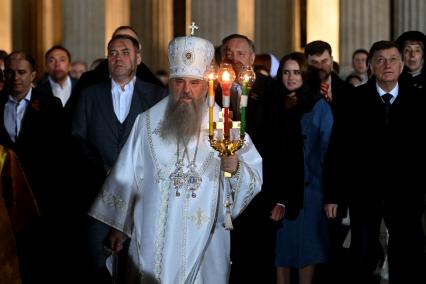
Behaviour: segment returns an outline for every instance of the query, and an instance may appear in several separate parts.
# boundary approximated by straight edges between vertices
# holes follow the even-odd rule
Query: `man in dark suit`
[[[231,233],[231,257],[232,263],[230,279],[230,283],[270,283],[275,282],[274,254],[275,242],[275,223],[269,217],[272,206],[272,197],[264,179],[264,184],[261,191],[234,222],[234,229]],[[272,94],[273,78],[256,72],[256,79],[252,87],[249,91],[246,113],[246,131],[250,136],[257,149],[265,160],[265,140],[268,136],[266,129],[267,114],[266,103]],[[255,58],[255,47],[253,42],[246,36],[239,34],[231,34],[222,40],[221,56],[223,62],[231,64],[237,76],[244,66],[253,66]],[[240,97],[242,93],[241,86],[235,81],[230,91],[230,109],[233,113],[233,120],[240,120]],[[216,98],[221,106],[222,93],[220,88],[216,93]],[[264,165],[264,177],[267,171]],[[247,273],[251,270],[255,273]],[[247,247],[252,247],[248,251]],[[257,261],[262,258],[261,262]]]
[[[57,196],[61,189],[56,178],[59,168],[60,157],[57,147],[60,142],[61,103],[59,99],[45,95],[32,88],[32,83],[36,76],[35,61],[31,56],[21,51],[15,51],[5,58],[5,71],[6,85],[0,96],[0,144],[15,151],[31,187],[42,216],[36,220],[29,230],[18,237],[17,242],[20,260],[22,276],[25,283],[47,283],[49,278],[53,274],[48,272],[50,268],[54,271],[51,260],[53,260],[52,239],[46,238],[51,235],[48,231],[49,218],[55,214],[56,206],[61,203]]]
[[[83,73],[73,89],[73,93],[69,103],[71,105],[70,110],[74,110],[81,93],[82,89],[83,89],[89,86],[97,84],[109,78],[108,60],[106,59],[100,62],[95,69]],[[155,76],[144,62],[141,61],[136,70],[136,77],[142,81],[150,83],[159,86],[163,86],[162,82]],[[120,26],[115,29],[111,37],[122,34],[131,36],[140,42],[137,32],[130,26]],[[142,46],[140,45],[139,49],[141,50]]]
[[[86,190],[83,200],[84,206],[88,209],[99,190],[107,174],[112,167],[121,149],[127,140],[137,115],[149,108],[167,95],[167,90],[152,84],[140,81],[136,76],[136,68],[141,62],[139,43],[136,39],[128,35],[115,35],[108,44],[108,65],[111,78],[83,90],[77,106],[72,128],[72,135],[76,138],[82,158],[81,167],[87,177],[86,181],[92,181],[85,184]],[[103,242],[109,229],[105,224],[91,220],[88,227],[89,243],[89,258],[91,269],[95,272],[92,280],[102,284],[103,273],[105,262],[105,253],[103,249]]]
[[[49,95],[60,99],[66,115],[66,123],[67,131],[71,126],[72,114],[74,113],[74,109],[69,109],[76,106],[69,102],[72,101],[71,96],[76,95],[71,92],[77,81],[70,76],[69,73],[71,66],[71,54],[64,46],[56,45],[50,48],[45,54],[45,64],[47,73],[46,77],[39,81],[36,89]]]
[[[60,112],[61,107],[59,99],[47,96],[32,88],[32,83],[36,75],[34,59],[29,55],[23,52],[17,51],[10,54],[5,61],[5,67],[6,87],[1,96],[0,109],[1,107],[0,124],[0,144],[14,150],[21,162],[28,179],[33,189],[42,213],[45,213],[46,207],[48,202],[46,194],[46,187],[51,179],[47,177],[46,173],[54,168],[54,164],[51,164],[55,159],[58,141],[59,123],[62,119]]]
[[[340,78],[333,70],[333,62],[332,51],[331,47],[329,43],[323,41],[317,40],[318,41],[313,41],[307,44],[304,50],[308,65],[315,68],[319,70],[319,74],[321,81],[321,93],[325,98],[331,105],[334,115],[336,115],[336,111],[338,103],[341,97],[342,97],[351,90],[351,86]]]
[[[388,251],[389,277],[390,283],[425,283],[424,274],[424,236],[422,231],[421,218],[424,207],[425,186],[423,178],[425,170],[424,163],[426,156],[425,139],[418,135],[419,131],[424,128],[426,122],[424,108],[424,96],[410,86],[397,83],[403,68],[402,57],[395,42],[380,41],[373,44],[369,53],[369,63],[373,76],[367,83],[356,88],[339,106],[342,110],[336,118],[329,150],[329,167],[325,177],[325,208],[328,218],[335,218],[339,205],[348,202],[351,221],[351,254],[353,258],[353,273],[346,278],[356,283],[379,283],[380,279],[373,274],[379,263],[380,253],[377,248],[382,217],[388,229],[389,235]]]

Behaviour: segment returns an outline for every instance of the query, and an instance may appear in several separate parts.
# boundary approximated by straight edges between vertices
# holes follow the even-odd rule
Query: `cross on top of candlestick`
[[[191,35],[194,35],[194,30],[198,29],[198,26],[196,26],[195,22],[192,22],[190,26],[189,27],[190,31],[191,29]]]

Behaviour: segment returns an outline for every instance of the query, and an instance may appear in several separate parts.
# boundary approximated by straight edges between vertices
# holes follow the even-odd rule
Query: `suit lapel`
[[[133,124],[137,116],[141,113],[148,108],[148,106],[144,98],[145,97],[143,88],[141,83],[138,78],[136,80],[134,90],[131,102],[131,104],[128,116],[127,116],[125,121],[127,122],[125,126],[124,134],[124,138],[128,136],[133,126]]]
[[[18,137],[18,141],[20,140],[27,135],[27,132],[35,131],[34,126],[39,123],[37,117],[40,110],[40,99],[36,90],[32,89],[31,99],[26,107],[26,109],[22,120],[21,127]]]
[[[118,120],[115,114],[115,113],[112,101],[111,88],[111,81],[109,80],[110,81],[106,82],[100,86],[100,89],[98,93],[97,91],[96,97],[96,101],[95,103],[99,106],[100,114],[104,119],[105,120],[107,125],[111,128],[111,130],[115,137],[118,135],[116,126],[118,122]]]
[[[8,145],[12,145],[14,144],[9,135],[5,127],[4,119],[4,115],[5,105],[7,101],[7,96],[5,93],[4,96],[2,95],[0,103],[0,124],[1,122],[0,129],[0,143],[6,146]]]

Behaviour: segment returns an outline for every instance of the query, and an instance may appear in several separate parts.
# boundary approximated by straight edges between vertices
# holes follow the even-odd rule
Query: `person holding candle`
[[[275,177],[273,184],[276,189],[276,205],[272,208],[271,216],[273,220],[283,222],[277,233],[276,253],[277,283],[282,284],[290,283],[290,268],[296,268],[299,273],[299,283],[303,284],[312,283],[315,265],[328,261],[328,227],[326,215],[323,210],[322,179],[323,162],[327,149],[333,123],[333,117],[331,107],[320,94],[320,81],[318,72],[313,70],[309,73],[305,58],[303,53],[295,52],[284,56],[281,60],[277,77],[279,91],[276,96],[271,124],[276,134],[271,147],[274,153],[275,164],[280,164],[274,170],[272,177]]]
[[[130,135],[89,214],[95,218],[113,227],[104,244],[116,253],[122,249],[124,239],[131,237],[129,252],[129,272],[125,283],[227,283],[230,265],[229,250],[229,231],[226,226],[228,218],[235,218],[240,214],[255,195],[260,191],[262,183],[262,159],[247,134],[244,149],[231,156],[219,156],[209,143],[208,114],[209,109],[207,103],[208,83],[205,79],[205,72],[213,57],[214,47],[209,41],[195,36],[173,38],[169,45],[170,95],[142,114],[137,117]],[[219,107],[214,105],[214,117],[218,119]],[[232,178],[224,178],[223,171],[233,173]]]

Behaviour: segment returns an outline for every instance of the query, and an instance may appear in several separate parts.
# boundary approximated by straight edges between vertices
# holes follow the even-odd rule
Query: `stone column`
[[[426,21],[425,17],[426,13],[426,2],[423,0],[393,0],[393,36],[392,34],[394,40],[401,34],[406,31],[413,30],[417,30],[426,33]]]
[[[238,21],[237,0],[218,0],[214,1],[192,1],[191,8],[191,14],[190,18],[200,27],[196,34],[209,40],[216,46],[220,45],[223,38],[233,33],[238,33]]]
[[[87,62],[88,66],[97,58],[105,57],[106,53],[105,36],[105,15],[106,8],[104,0],[92,0],[88,1],[84,0],[62,0],[62,7],[63,21],[62,25],[63,35],[63,39],[62,44],[71,52],[72,60],[83,60]]]
[[[11,16],[12,9],[12,5],[11,0],[2,0],[4,1],[0,1],[0,11],[2,11],[2,17],[0,17],[0,49],[2,49],[9,53],[12,51],[12,14]]]
[[[173,0],[165,0],[147,1],[131,0],[131,24],[138,33],[142,44],[142,61],[154,72],[159,69],[168,70],[168,63],[167,50],[169,41],[173,38]]]
[[[117,27],[130,24],[130,0],[106,0],[105,23],[105,45],[106,47],[113,33]]]
[[[344,78],[351,69],[351,58],[353,51],[359,48],[363,48],[368,51],[373,43],[380,40],[390,40],[391,38],[390,0],[377,0],[373,1],[367,0],[340,0],[340,58],[339,62],[341,69],[340,75]]]
[[[339,51],[339,0],[319,0],[311,1],[307,0],[307,43],[317,40],[322,40],[327,42],[331,45],[332,49],[332,54],[335,61],[339,61],[340,52]]]
[[[24,50],[33,56],[36,60],[38,77],[42,76],[44,69],[44,54],[48,48],[55,44],[59,44],[61,41],[61,1],[47,0],[36,0],[32,1],[20,0],[14,0],[12,3],[12,32],[13,50]]]
[[[261,0],[257,0],[255,8],[255,34],[254,39],[257,53],[272,53],[279,59],[284,55],[293,50],[293,33],[295,28],[293,14],[294,8],[294,4],[293,0],[271,0],[265,1]]]

